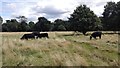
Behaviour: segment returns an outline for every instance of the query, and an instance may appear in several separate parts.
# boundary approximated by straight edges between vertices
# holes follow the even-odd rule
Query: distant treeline
[[[96,15],[94,13],[90,8],[85,5],[81,5],[77,7],[76,8],[73,13],[72,13],[68,19],[68,20],[57,19],[53,22],[50,21],[44,17],[38,17],[38,21],[37,22],[33,22],[33,21],[28,22],[26,17],[24,16],[20,16],[15,18],[17,19],[6,20],[6,22],[4,23],[1,22],[3,21],[2,17],[0,17],[0,21],[2,24],[2,31],[5,32],[23,32],[40,31],[77,31],[85,33],[85,32],[90,31],[98,30],[107,31],[119,31],[120,29],[120,1],[116,3],[114,2],[109,2],[103,7],[105,8],[103,13],[102,15],[104,16],[99,17]],[[19,19],[19,21],[15,20],[18,19]]]

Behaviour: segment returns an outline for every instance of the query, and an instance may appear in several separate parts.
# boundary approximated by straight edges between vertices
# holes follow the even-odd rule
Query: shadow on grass
[[[61,35],[64,36],[80,36],[78,35],[88,36],[92,34],[85,34],[87,35],[79,34],[69,34],[67,35]]]
[[[61,35],[64,36],[74,36],[74,34],[64,34],[66,35]]]

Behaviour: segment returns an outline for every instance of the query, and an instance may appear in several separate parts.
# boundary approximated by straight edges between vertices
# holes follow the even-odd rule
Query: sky
[[[4,21],[9,19],[13,19],[19,16],[24,16],[28,18],[28,21],[32,21],[37,22],[38,17],[44,17],[53,22],[54,20],[59,19],[67,20],[76,8],[78,6],[84,4],[88,6],[86,7],[88,7],[98,16],[102,16],[102,14],[104,10],[104,6],[105,6],[107,2],[111,1],[116,2],[120,1],[118,0],[4,0],[2,1],[0,0],[0,16],[3,16],[1,17],[5,20]]]

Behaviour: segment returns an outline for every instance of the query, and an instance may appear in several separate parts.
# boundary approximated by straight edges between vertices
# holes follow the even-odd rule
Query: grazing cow
[[[25,34],[21,37],[23,38],[20,38],[21,40],[26,39],[26,40],[31,39],[35,39],[35,35],[33,34]]]
[[[40,33],[42,34],[37,34],[37,38],[41,38],[44,37],[49,38],[48,35],[48,33]]]
[[[34,34],[35,38],[37,38],[37,36],[41,33],[36,31],[31,33]]]
[[[40,32],[35,31],[31,33],[34,34],[36,37],[39,33],[40,35]]]
[[[95,40],[97,36],[98,37],[101,39],[102,32],[95,32],[91,34],[90,39],[91,41],[92,37],[93,37]]]

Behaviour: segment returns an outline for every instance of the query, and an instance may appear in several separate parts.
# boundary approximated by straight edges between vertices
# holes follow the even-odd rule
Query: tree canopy
[[[66,28],[65,21],[61,19],[56,19],[54,22],[54,26],[52,30],[55,31],[65,31],[67,27]]]
[[[0,15],[0,24],[2,24],[3,20],[3,19]]]
[[[120,19],[120,2],[114,3],[116,2],[109,2],[103,7],[105,8],[103,14],[103,26],[105,30],[114,30],[112,31],[116,30],[120,30],[119,27],[120,27],[120,23],[118,22],[120,22],[119,17]]]
[[[51,26],[50,24],[52,23],[44,17],[40,17],[39,16],[38,21],[35,25],[35,30],[38,31],[49,31]]]
[[[79,31],[83,33],[84,35],[87,31],[92,30],[96,27],[94,26],[96,26],[100,24],[101,22],[99,18],[95,15],[93,11],[89,10],[91,9],[89,8],[85,5],[81,5],[79,6],[74,10],[73,15],[72,13],[70,19],[69,17],[70,26],[71,30],[75,31]]]
[[[2,30],[2,24],[3,20],[1,16],[0,17],[0,33]]]

